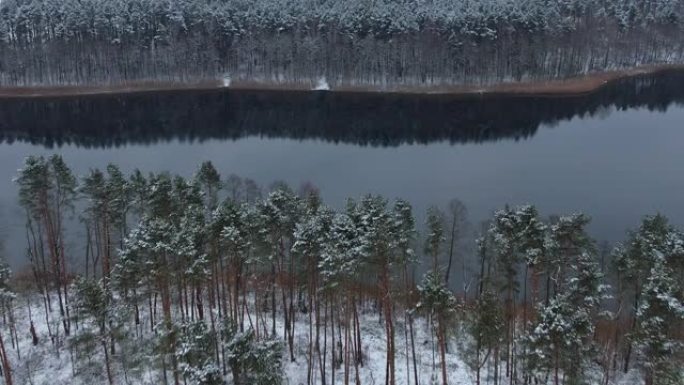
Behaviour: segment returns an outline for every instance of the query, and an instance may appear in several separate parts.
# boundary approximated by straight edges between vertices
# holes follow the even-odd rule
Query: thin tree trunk
[[[5,380],[5,385],[12,385],[13,381],[11,371],[11,367],[8,359],[3,340],[2,333],[0,333],[0,353],[2,361],[3,373]]]
[[[442,382],[443,385],[448,385],[447,377],[446,360],[446,338],[442,317],[438,317],[438,338],[440,353],[441,362]]]
[[[104,340],[101,343],[103,348],[105,359],[105,365],[107,377],[109,385],[113,385],[113,383],[114,383],[112,374],[111,369],[110,359],[108,349]]]
[[[452,265],[455,242],[455,233],[457,220],[456,216],[452,214],[452,222],[450,242],[449,255],[447,267],[445,274],[445,281],[447,288],[449,284],[450,273]]]
[[[384,310],[385,326],[386,327],[387,363],[386,377],[388,385],[396,385],[395,376],[395,361],[394,338],[394,332],[392,310],[391,296],[389,282],[389,273],[387,263],[384,263],[381,281],[382,306]]]

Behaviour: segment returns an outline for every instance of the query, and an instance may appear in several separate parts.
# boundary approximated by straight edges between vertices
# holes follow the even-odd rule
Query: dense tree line
[[[27,250],[33,278],[27,288],[39,298],[51,341],[40,341],[30,322],[34,345],[49,344],[70,354],[75,376],[108,383],[137,383],[144,368],[154,368],[156,383],[225,384],[283,384],[283,364],[297,361],[306,372],[306,384],[362,383],[361,370],[375,359],[365,349],[369,321],[382,330],[384,373],[374,373],[390,385],[427,383],[422,371],[431,372],[431,383],[450,384],[446,355],[457,348],[477,384],[609,384],[626,371],[638,371],[644,384],[682,384],[684,305],[684,234],[660,215],[649,216],[611,253],[601,250],[585,231],[590,218],[583,214],[542,218],[534,206],[505,207],[482,225],[472,259],[461,251],[469,228],[466,207],[455,199],[446,211],[434,206],[428,210],[424,225],[417,225],[409,202],[370,195],[348,202],[342,210],[325,206],[314,186],[305,183],[298,193],[282,182],[274,183],[267,193],[252,181],[232,175],[223,179],[209,161],[188,179],[166,173],[144,175],[139,170],[126,177],[115,165],[76,178],[59,156],[27,158],[16,180],[27,216]],[[64,248],[65,218],[76,209],[86,229],[81,269],[67,265]],[[15,305],[3,307],[13,347],[18,339],[11,316],[16,308],[7,273],[0,274],[4,304]],[[433,369],[423,367],[416,351],[430,341]],[[19,370],[3,359],[2,368],[8,379]],[[425,325],[428,342],[416,340]],[[0,359],[8,355],[0,339]]]
[[[249,137],[316,139],[328,142],[378,146],[394,146],[413,143],[430,143],[440,141],[455,143],[478,143],[502,140],[518,140],[534,136],[541,125],[551,125],[577,117],[600,116],[614,109],[646,108],[652,111],[665,111],[671,106],[684,104],[684,71],[666,71],[661,73],[619,80],[591,94],[572,96],[473,95],[469,97],[442,95],[416,95],[360,93],[257,91],[192,91],[62,98],[23,98],[0,100],[0,141],[10,143],[17,141],[50,147],[69,145],[94,148],[134,144],[150,144],[175,140],[194,142],[212,139],[237,139]]]
[[[117,83],[135,80],[189,81],[203,79],[254,80],[281,83],[315,84],[322,77],[332,85],[355,85],[489,83],[503,80],[559,78],[592,71],[648,64],[681,62],[684,49],[681,39],[684,6],[678,0],[550,0],[488,0],[466,1],[432,0],[323,1],[315,0],[213,0],[209,1],[119,0],[2,0],[0,7],[0,85]]]

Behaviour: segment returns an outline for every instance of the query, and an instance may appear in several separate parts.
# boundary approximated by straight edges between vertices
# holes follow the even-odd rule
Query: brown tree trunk
[[[169,280],[167,276],[168,272],[167,258],[163,254],[162,261],[162,269],[164,269],[160,282],[160,290],[162,298],[162,307],[165,325],[167,332],[171,333],[173,325],[171,315],[171,297],[169,284]],[[175,340],[171,334],[169,341],[169,345],[166,350],[171,356],[172,369],[175,385],[179,385],[179,374],[177,368],[177,360],[172,350],[175,345]]]
[[[395,360],[394,337],[394,331],[391,296],[389,278],[389,273],[387,263],[384,263],[382,270],[382,276],[380,281],[381,287],[381,301],[385,318],[387,359],[386,382],[389,385],[396,385],[395,376]]]
[[[446,362],[446,339],[444,327],[442,317],[438,317],[438,340],[440,352],[441,365],[442,379],[442,385],[448,385],[447,377]]]
[[[3,338],[0,332],[0,353],[2,361],[3,370],[3,374],[5,379],[5,385],[12,385],[13,383],[10,364],[7,355],[4,344]]]
[[[560,352],[558,348],[555,349],[554,364],[554,385],[559,385],[559,364]]]
[[[107,377],[109,385],[113,385],[113,376],[112,376],[110,360],[108,349],[104,340],[103,339],[102,344],[102,345],[105,357],[105,364]]]

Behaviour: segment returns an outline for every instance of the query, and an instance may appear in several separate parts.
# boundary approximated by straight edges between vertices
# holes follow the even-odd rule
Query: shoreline
[[[642,66],[621,70],[607,71],[573,77],[561,80],[506,82],[482,86],[474,85],[457,85],[429,86],[413,85],[389,87],[381,87],[369,85],[349,86],[341,86],[323,90],[313,88],[301,83],[272,83],[252,81],[236,81],[227,86],[217,80],[185,83],[177,82],[161,82],[143,81],[112,85],[76,86],[50,86],[0,87],[0,100],[7,99],[58,98],[64,97],[122,95],[164,92],[205,91],[233,90],[238,91],[314,92],[382,94],[413,94],[417,95],[468,96],[487,95],[532,97],[537,96],[579,96],[597,91],[615,81],[643,75],[651,75],[663,72],[684,70],[684,64],[667,64],[659,65]]]

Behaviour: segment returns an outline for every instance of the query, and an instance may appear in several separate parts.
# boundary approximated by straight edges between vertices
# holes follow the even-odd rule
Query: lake
[[[667,214],[675,225],[684,226],[684,72],[663,73],[620,80],[590,94],[571,96],[479,95],[463,96],[219,90],[0,100],[0,228],[8,260],[15,269],[24,263],[24,218],[12,180],[27,155],[60,153],[78,175],[113,162],[126,171],[169,171],[190,177],[202,161],[211,160],[224,177],[232,173],[253,179],[264,186],[281,179],[296,187],[309,181],[319,188],[326,203],[340,207],[346,198],[375,193],[408,199],[421,214],[431,205],[445,206],[449,200],[456,197],[466,204],[472,222],[481,221],[506,204],[534,203],[544,215],[584,211],[592,216],[591,233],[596,239],[614,242],[624,239],[626,229],[635,227],[643,215],[659,212]],[[83,252],[78,230],[71,231],[69,248],[73,261],[82,260]]]

